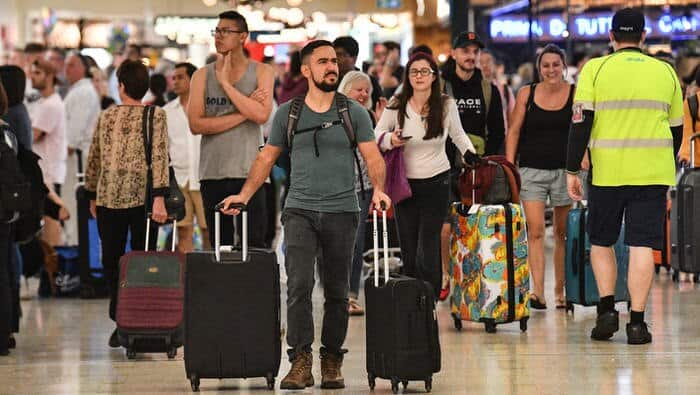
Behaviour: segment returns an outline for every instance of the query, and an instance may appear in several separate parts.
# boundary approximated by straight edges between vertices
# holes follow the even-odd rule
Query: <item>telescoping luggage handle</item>
[[[375,287],[379,287],[379,253],[378,228],[377,211],[375,207],[373,210],[373,231],[374,253],[374,283]],[[386,208],[384,203],[382,201],[382,225],[384,268],[385,285],[389,280],[388,250],[388,237],[386,217]]]
[[[695,142],[697,138],[700,138],[700,133],[694,133],[690,138],[690,166],[691,168],[695,168]]]
[[[221,252],[230,252],[233,250],[233,246],[221,246],[221,239],[220,222],[221,214],[220,210],[224,207],[224,203],[221,202],[215,206],[215,255],[217,262],[221,262]],[[242,260],[243,262],[247,261],[248,255],[248,218],[247,205],[243,204],[233,204],[228,207],[238,209],[242,212]]]
[[[151,219],[150,212],[147,216],[147,223],[145,241],[145,250],[147,253],[149,249],[150,235],[150,231]],[[177,220],[173,220],[173,226],[172,241],[171,252],[175,252],[176,243],[177,237]]]

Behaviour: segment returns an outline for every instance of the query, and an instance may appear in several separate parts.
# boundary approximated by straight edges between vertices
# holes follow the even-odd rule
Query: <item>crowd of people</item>
[[[473,31],[456,36],[449,60],[440,66],[427,45],[412,47],[408,62],[401,65],[399,44],[390,41],[376,46],[373,60],[358,68],[358,41],[348,36],[314,41],[289,54],[288,72],[278,76],[270,65],[247,58],[248,25],[242,15],[232,11],[222,13],[213,35],[218,55],[202,68],[178,62],[167,76],[148,71],[137,46],[129,45],[110,69],[102,71],[90,57],[30,43],[11,65],[0,66],[3,92],[0,113],[19,144],[38,153],[45,182],[62,214],[57,218],[47,215],[40,238],[50,246],[77,245],[75,189],[84,171],[91,212],[97,220],[102,246],[102,260],[110,290],[109,318],[115,319],[118,267],[130,232],[132,250],[145,248],[147,215],[159,224],[169,221],[164,199],[169,190],[169,165],[186,199],[186,219],[177,223],[179,252],[193,251],[192,237],[196,223],[211,248],[215,206],[224,201],[226,214],[238,214],[232,203],[247,203],[253,223],[249,240],[251,247],[271,248],[278,202],[268,176],[276,164],[288,171],[281,219],[284,227],[289,357],[293,365],[281,388],[302,389],[311,385],[313,330],[311,300],[316,265],[323,279],[325,302],[321,356],[323,385],[333,388],[343,385],[341,369],[349,315],[363,315],[359,294],[363,261],[365,224],[370,208],[393,204],[384,191],[386,171],[382,154],[401,149],[412,196],[393,203],[404,274],[429,281],[439,299],[446,300],[451,288],[448,274],[450,230],[449,205],[460,199],[456,181],[461,169],[488,155],[503,155],[518,166],[522,182],[521,200],[526,214],[533,287],[531,308],[545,310],[545,208],[553,207],[555,289],[555,307],[565,307],[564,276],[566,217],[583,184],[591,188],[591,217],[608,216],[618,223],[599,221],[589,231],[597,256],[604,256],[623,215],[600,209],[601,202],[615,201],[620,210],[646,188],[626,190],[623,204],[613,188],[623,185],[668,185],[668,173],[650,182],[615,178],[599,143],[584,154],[595,118],[606,112],[592,106],[596,93],[589,66],[569,67],[565,52],[552,43],[537,52],[532,78],[508,79],[499,60]],[[667,85],[675,88],[666,119],[655,133],[664,138],[672,128],[675,153],[680,147],[677,98],[692,94],[700,76],[697,71],[694,83],[683,89],[673,72]],[[19,253],[8,225],[1,225],[2,262],[8,262],[0,287],[19,287]],[[644,38],[633,13],[620,23],[632,24],[630,29],[610,33],[615,51],[638,51]],[[595,338],[604,339],[617,329],[610,295],[603,295]],[[633,247],[657,248],[657,234],[634,234],[651,223],[637,222],[626,230]],[[632,297],[633,322],[642,320],[649,286],[639,285]],[[221,244],[234,244],[234,224],[223,220]],[[0,356],[14,343],[11,334],[0,331]],[[686,104],[685,135],[693,133]],[[116,330],[108,341],[111,347],[119,347]],[[596,166],[596,179],[588,180],[592,161]],[[679,157],[687,163],[689,155],[685,147]],[[571,137],[588,135],[575,146]],[[152,125],[148,138],[143,132],[146,123]],[[633,262],[647,251],[632,253]],[[590,61],[599,69],[602,57]],[[289,123],[294,117],[295,129],[290,135]],[[669,167],[665,155],[659,168]],[[657,67],[674,71],[667,63]]]

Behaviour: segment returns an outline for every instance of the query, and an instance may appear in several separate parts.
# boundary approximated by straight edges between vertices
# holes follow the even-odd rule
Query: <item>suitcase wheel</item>
[[[192,375],[190,378],[191,385],[192,391],[197,392],[199,392],[200,382],[199,378],[195,375]]]
[[[426,392],[431,392],[432,388],[432,376],[425,381],[425,388]]]
[[[526,332],[527,330],[527,325],[529,318],[530,317],[525,317],[520,320],[520,328],[522,332]]]
[[[368,382],[370,389],[370,390],[374,390],[376,385],[376,381],[375,377],[372,373],[368,373]]]
[[[462,322],[460,318],[453,314],[454,325],[457,330],[460,331],[462,330]]]
[[[392,378],[391,381],[391,385],[392,393],[394,394],[398,393],[399,389],[399,382],[397,378]]]
[[[135,359],[136,358],[136,354],[135,350],[128,348],[127,347],[126,354],[127,358],[131,360]]]
[[[275,378],[273,374],[272,373],[268,373],[266,377],[267,385],[267,389],[270,390],[274,390],[275,386]]]
[[[574,312],[574,306],[573,302],[569,301],[567,301],[566,306],[566,313],[571,312],[573,316]]]
[[[485,326],[485,329],[487,333],[497,333],[496,324],[493,320],[490,320],[484,322]]]
[[[168,359],[172,359],[171,360],[175,358],[177,354],[177,348],[172,347],[167,353],[167,355]]]

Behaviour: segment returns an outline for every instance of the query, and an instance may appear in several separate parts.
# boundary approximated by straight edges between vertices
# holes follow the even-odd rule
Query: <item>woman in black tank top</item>
[[[509,161],[518,164],[522,181],[521,198],[527,220],[529,253],[529,258],[533,288],[530,306],[535,309],[546,309],[544,290],[545,261],[544,246],[545,222],[545,208],[548,198],[554,209],[554,231],[555,243],[554,254],[555,276],[554,292],[557,308],[565,308],[564,285],[565,274],[564,270],[565,250],[566,220],[573,201],[568,197],[565,169],[569,126],[572,114],[572,105],[574,87],[565,81],[563,72],[566,68],[565,56],[562,50],[555,45],[551,44],[546,46],[537,58],[537,70],[540,74],[541,83],[523,87],[518,95],[506,139],[506,155]]]

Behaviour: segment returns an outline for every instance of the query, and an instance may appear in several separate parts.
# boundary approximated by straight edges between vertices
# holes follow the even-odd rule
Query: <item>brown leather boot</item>
[[[325,352],[321,354],[321,366],[322,380],[321,389],[340,389],[345,388],[344,381],[341,371],[342,363],[343,359],[342,355],[337,355]]]
[[[293,359],[291,368],[288,374],[282,381],[280,385],[280,389],[293,390],[301,390],[314,385],[314,379],[311,371],[313,358],[311,352],[301,352]]]

